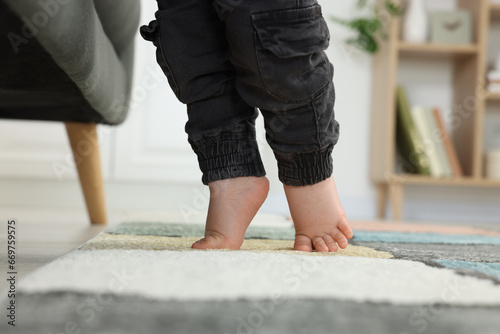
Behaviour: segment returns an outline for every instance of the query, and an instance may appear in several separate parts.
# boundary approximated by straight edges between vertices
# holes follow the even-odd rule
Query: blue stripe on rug
[[[353,240],[363,242],[374,242],[397,243],[415,243],[438,244],[450,244],[467,245],[471,244],[480,245],[500,245],[500,238],[496,237],[477,235],[452,235],[429,233],[410,233],[388,232],[355,231]]]
[[[473,271],[480,272],[489,276],[494,277],[500,280],[500,263],[494,263],[474,262],[451,260],[435,260],[435,262],[447,268],[454,269],[458,269],[469,270]]]

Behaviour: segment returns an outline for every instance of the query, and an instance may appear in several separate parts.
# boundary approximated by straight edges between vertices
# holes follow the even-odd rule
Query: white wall
[[[335,68],[335,75],[334,80],[336,88],[336,117],[341,127],[341,134],[339,142],[334,151],[334,173],[340,194],[349,216],[354,217],[373,217],[374,197],[373,188],[369,179],[369,154],[371,90],[372,77],[371,72],[371,57],[345,44],[344,40],[352,34],[340,25],[330,24],[331,38],[331,43],[328,54]],[[355,1],[322,1],[325,19],[333,15],[344,18],[359,15],[355,6]]]

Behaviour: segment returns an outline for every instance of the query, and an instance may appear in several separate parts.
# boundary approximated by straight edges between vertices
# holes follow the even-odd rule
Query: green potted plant
[[[370,54],[378,52],[380,40],[385,40],[387,36],[384,23],[382,19],[382,10],[386,11],[391,17],[394,16],[401,15],[403,11],[401,6],[396,5],[392,0],[386,0],[382,9],[374,5],[370,5],[368,0],[358,0],[357,7],[361,10],[370,7],[370,15],[366,17],[359,17],[349,20],[343,19],[336,17],[332,17],[333,21],[346,27],[354,31],[357,35],[346,40],[346,43]]]

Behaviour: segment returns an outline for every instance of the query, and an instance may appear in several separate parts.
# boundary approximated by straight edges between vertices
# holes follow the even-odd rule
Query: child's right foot
[[[269,182],[267,178],[263,177],[239,177],[209,183],[210,193],[210,200],[205,233],[205,237],[194,243],[191,248],[200,249],[239,249],[244,241],[245,233],[250,223],[265,200],[269,191]]]
[[[333,252],[337,251],[339,247],[343,249],[347,247],[348,243],[347,239],[352,238],[353,233],[348,224],[343,207],[340,202],[333,177],[314,185],[300,187],[284,186],[290,210],[295,227],[296,232],[294,249],[300,251],[312,252],[314,248],[317,252]]]

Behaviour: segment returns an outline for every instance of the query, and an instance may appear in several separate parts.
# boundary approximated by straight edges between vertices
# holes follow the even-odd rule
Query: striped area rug
[[[38,270],[19,283],[19,298],[18,326],[14,329],[0,324],[0,333],[149,333],[212,333],[216,334],[245,333],[388,333],[402,334],[423,333],[500,333],[500,233],[476,228],[377,223],[353,223],[355,236],[348,248],[337,253],[300,253],[292,250],[294,233],[291,223],[276,227],[250,226],[241,251],[202,251],[190,249],[191,244],[203,234],[204,225],[163,223],[128,222],[109,229],[78,248]]]

